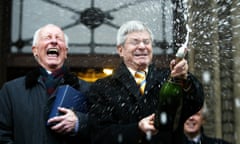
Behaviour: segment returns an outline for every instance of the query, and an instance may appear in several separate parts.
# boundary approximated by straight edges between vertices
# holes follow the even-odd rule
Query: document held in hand
[[[84,95],[79,91],[75,89],[69,85],[61,85],[63,86],[59,86],[56,92],[56,98],[54,102],[51,110],[49,115],[49,119],[53,117],[61,115],[62,114],[58,111],[58,107],[62,107],[74,110],[75,111],[86,113],[87,111],[87,106],[86,99],[85,95]]]

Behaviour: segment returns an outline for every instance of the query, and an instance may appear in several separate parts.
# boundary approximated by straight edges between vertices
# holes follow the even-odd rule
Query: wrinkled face
[[[126,40],[124,44],[119,46],[118,47],[118,51],[119,55],[123,58],[123,60],[126,65],[134,70],[142,70],[146,69],[151,62],[152,58],[152,42],[149,33],[146,31],[140,31],[138,32],[134,32],[130,33],[126,36]]]
[[[62,30],[59,27],[51,25],[49,25],[45,27],[41,29],[41,30],[39,33],[39,37],[38,37],[36,45],[32,47],[32,51],[38,62],[41,66],[50,71],[53,71],[58,69],[62,67],[66,58],[67,58],[67,52],[68,48],[66,46],[64,34]]]
[[[204,122],[202,114],[202,110],[200,110],[200,111],[190,117],[185,121],[184,126],[184,133],[191,137],[194,137],[200,133],[201,129],[201,127]]]

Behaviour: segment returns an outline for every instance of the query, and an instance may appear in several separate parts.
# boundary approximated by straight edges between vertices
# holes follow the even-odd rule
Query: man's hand
[[[171,73],[171,77],[177,77],[185,79],[187,78],[188,68],[188,64],[186,60],[185,59],[181,59],[181,60],[177,62],[175,59],[171,61],[170,64]]]
[[[156,135],[158,131],[154,126],[154,122],[155,114],[153,114],[149,116],[144,118],[143,119],[139,121],[138,126],[140,130],[146,134],[150,133],[152,135]]]
[[[58,108],[58,109],[62,114],[63,112],[63,115],[54,117],[48,120],[48,123],[57,123],[57,124],[51,127],[51,129],[58,133],[62,133],[63,134],[68,133],[74,131],[75,126],[78,121],[78,119],[74,112],[72,110],[65,108]]]

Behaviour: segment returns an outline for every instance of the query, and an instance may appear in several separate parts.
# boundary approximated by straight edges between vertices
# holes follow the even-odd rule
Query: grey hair
[[[117,46],[121,45],[125,43],[127,34],[134,32],[145,31],[147,31],[150,35],[151,40],[152,42],[154,38],[153,37],[152,31],[147,27],[147,25],[140,21],[134,20],[130,21],[129,21],[123,24],[119,29],[117,34],[117,38],[116,42]]]
[[[39,38],[39,34],[42,29],[43,28],[49,25],[50,25],[54,26],[59,27],[53,24],[48,24],[44,26],[35,31],[35,32],[33,36],[32,46],[36,46],[37,42]],[[69,40],[68,36],[64,33],[64,37],[67,49],[68,47],[69,49]]]

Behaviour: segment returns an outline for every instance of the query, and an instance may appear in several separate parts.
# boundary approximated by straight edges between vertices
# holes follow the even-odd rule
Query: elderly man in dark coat
[[[170,65],[171,69],[160,69],[154,66],[152,62],[152,45],[153,39],[152,32],[142,22],[136,21],[129,21],[121,26],[118,32],[117,39],[117,50],[120,56],[123,60],[119,67],[115,70],[111,76],[98,80],[91,86],[89,96],[89,102],[91,106],[89,119],[93,128],[92,135],[93,143],[100,144],[114,144],[118,143],[129,144],[135,144],[139,143],[144,144],[156,143],[163,144],[171,144],[174,137],[175,130],[181,129],[182,128],[170,129],[157,129],[154,124],[155,114],[157,108],[159,91],[163,84],[168,78],[170,76],[179,78],[184,84],[183,85],[185,95],[182,100],[182,107],[178,114],[180,115],[178,122],[178,126],[183,126],[184,121],[191,115],[199,110],[203,103],[203,93],[201,84],[199,82],[192,74],[188,73],[188,66],[187,61],[183,59],[177,63],[174,59]],[[145,85],[146,85],[143,93],[139,90],[139,86],[134,78],[135,71],[145,71],[142,73],[146,73]]]
[[[49,24],[35,31],[32,49],[34,56],[40,66],[24,76],[5,83],[0,91],[0,144],[65,144],[79,140],[85,143],[88,143],[88,128],[87,123],[88,119],[88,115],[84,113],[61,107],[58,109],[62,115],[48,119],[49,112],[56,96],[55,93],[56,89],[61,85],[69,85],[83,93],[87,93],[89,89],[89,83],[79,79],[64,66],[64,62],[67,57],[68,41],[67,37],[61,29],[57,25]],[[47,123],[56,123],[56,125],[47,126]]]

